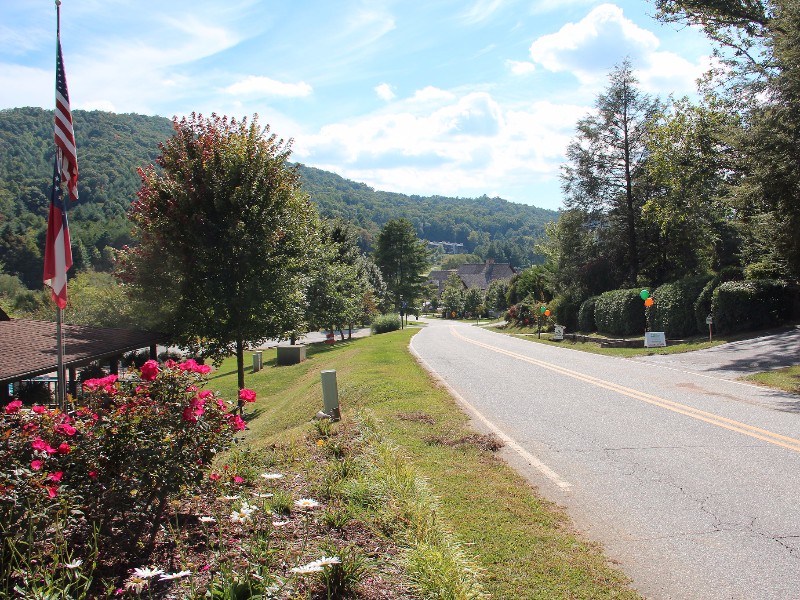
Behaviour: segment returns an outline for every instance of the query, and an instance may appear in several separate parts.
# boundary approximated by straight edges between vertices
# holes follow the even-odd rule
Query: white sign
[[[645,335],[644,346],[648,348],[655,347],[666,347],[666,341],[664,332],[646,332]]]
[[[706,319],[706,324],[711,325],[713,322],[713,318],[711,314],[709,314]]]
[[[561,325],[554,325],[554,333],[551,340],[558,341],[563,341],[564,337],[565,326]]]

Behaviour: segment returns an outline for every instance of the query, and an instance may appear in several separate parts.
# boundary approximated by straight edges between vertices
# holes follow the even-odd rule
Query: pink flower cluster
[[[144,381],[154,381],[159,373],[159,367],[157,361],[153,360],[148,360],[142,365],[141,370],[141,379]]]
[[[111,374],[105,377],[94,379],[90,379],[84,382],[83,387],[85,391],[89,391],[91,392],[101,390],[113,395],[117,393],[117,388],[115,384],[118,378],[117,374]]]
[[[256,402],[256,392],[252,390],[248,389],[241,389],[239,392],[239,399],[245,402]]]
[[[207,365],[203,365],[199,364],[193,359],[189,359],[179,364],[178,367],[181,371],[190,371],[201,374],[207,374],[211,372],[211,367]]]

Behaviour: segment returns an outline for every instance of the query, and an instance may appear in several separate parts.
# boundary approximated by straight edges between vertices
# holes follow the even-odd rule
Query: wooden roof
[[[0,320],[0,382],[17,381],[52,372],[57,370],[57,357],[56,326],[55,322],[16,319]],[[153,332],[71,325],[63,325],[62,329],[65,346],[64,363],[66,367],[82,367],[94,361],[118,356],[130,351],[148,347],[163,341],[163,335]]]

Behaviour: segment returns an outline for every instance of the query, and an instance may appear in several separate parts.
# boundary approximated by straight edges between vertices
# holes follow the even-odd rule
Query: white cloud
[[[309,96],[313,90],[311,86],[305,82],[293,83],[288,83],[282,82],[263,76],[249,76],[225,88],[226,93],[239,96],[243,95],[261,97],[270,96],[293,97],[302,97]]]
[[[449,101],[455,97],[451,92],[432,86],[427,86],[420,90],[416,91],[412,99],[411,100],[415,102],[426,102]]]
[[[395,94],[391,87],[388,83],[382,83],[375,87],[374,90],[378,96],[378,97],[387,102],[392,100],[395,98]]]
[[[592,85],[606,81],[608,73],[625,59],[629,58],[643,87],[647,92],[664,94],[675,93],[690,93],[696,89],[695,80],[709,67],[709,57],[701,57],[696,64],[671,52],[659,51],[660,41],[654,33],[639,26],[624,16],[622,9],[614,4],[602,4],[594,9],[578,23],[566,23],[558,32],[540,37],[530,46],[530,54],[534,62],[552,72],[570,72],[582,83]]]
[[[466,23],[471,24],[477,23],[485,20],[497,11],[503,4],[504,0],[476,0],[473,5],[468,8],[460,17],[461,20]]]
[[[488,92],[475,92],[458,95],[448,92],[448,96],[441,94],[434,95],[443,105],[428,105],[424,108],[401,102],[392,105],[393,111],[385,109],[367,116],[325,126],[315,135],[297,137],[294,154],[302,161],[370,185],[378,189],[407,193],[478,196],[498,188],[519,190],[519,201],[532,201],[536,182],[552,181],[564,159],[563,152],[573,134],[575,121],[587,111],[587,107],[547,102],[537,102],[505,110]]]
[[[659,40],[652,32],[642,29],[625,17],[621,8],[612,4],[604,4],[595,8],[583,19],[577,23],[567,23],[556,33],[543,36],[534,41],[530,48],[530,53],[534,62],[553,72],[567,71],[572,73],[584,83],[594,82],[599,78],[603,78],[612,67],[626,57],[630,57],[634,64],[638,63],[644,55],[654,52],[659,44]]]
[[[507,60],[506,63],[507,68],[511,71],[512,74],[520,76],[532,73],[536,70],[536,66],[533,62],[523,61]]]
[[[575,6],[590,5],[594,4],[597,0],[535,0],[531,8],[531,12],[535,14],[540,13],[544,13],[556,11],[562,11],[569,6]]]

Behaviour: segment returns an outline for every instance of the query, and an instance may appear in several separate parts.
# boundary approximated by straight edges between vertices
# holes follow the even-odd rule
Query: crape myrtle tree
[[[597,97],[594,110],[578,122],[576,136],[567,148],[568,163],[562,167],[562,186],[565,196],[564,205],[569,209],[579,209],[593,215],[598,226],[616,231],[610,239],[618,239],[623,245],[622,252],[627,269],[626,280],[631,285],[635,284],[639,271],[639,237],[641,209],[650,194],[644,171],[647,157],[646,136],[649,125],[661,109],[660,101],[639,91],[631,63],[626,60],[612,71],[608,88]]]
[[[149,305],[154,326],[168,334],[181,346],[217,362],[234,351],[237,359],[239,389],[244,388],[244,349],[270,338],[286,339],[289,332],[303,329],[307,275],[319,249],[317,216],[307,196],[301,192],[298,173],[289,165],[290,145],[257,124],[257,116],[251,122],[212,115],[209,119],[194,113],[189,119],[174,120],[174,135],[162,146],[157,165],[140,170],[141,188],[129,212],[137,245],[122,252],[119,273],[136,297]]]
[[[405,301],[409,309],[416,306],[416,302],[425,295],[426,273],[430,265],[428,250],[424,242],[419,239],[413,225],[408,219],[402,218],[388,221],[384,226],[375,241],[374,259],[382,274],[387,290],[387,300],[399,311]]]

